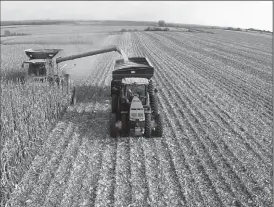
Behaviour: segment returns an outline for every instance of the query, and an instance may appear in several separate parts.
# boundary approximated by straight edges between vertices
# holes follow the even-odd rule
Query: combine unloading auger
[[[96,55],[104,53],[113,52],[113,51],[116,52],[120,53],[123,57],[124,62],[125,62],[129,61],[127,56],[119,47],[115,46],[112,46],[102,49],[92,51],[80,54],[57,58],[56,61],[57,64],[65,61],[72,60],[85,57]]]

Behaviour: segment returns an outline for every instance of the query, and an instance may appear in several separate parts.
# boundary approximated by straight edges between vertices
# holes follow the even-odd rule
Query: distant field
[[[272,193],[273,189],[272,182],[273,173],[272,162],[273,85],[272,78],[272,36],[220,30],[211,30],[214,34],[182,31],[158,32],[133,32],[117,33],[123,27],[63,26],[30,26],[33,37],[15,37],[1,44],[1,69],[16,70],[26,57],[22,50],[29,48],[64,48],[62,55],[75,54],[97,48],[112,45],[120,46],[129,56],[146,56],[155,67],[155,75],[153,79],[158,89],[158,100],[164,123],[164,137],[156,139],[152,138],[120,137],[113,139],[108,136],[108,120],[110,109],[110,84],[114,61],[122,56],[116,53],[110,53],[68,62],[68,68],[76,63],[76,67],[68,71],[80,86],[79,102],[74,106],[67,107],[67,111],[48,132],[38,153],[33,155],[33,159],[21,173],[20,184],[10,187],[10,183],[3,179],[5,189],[13,189],[8,202],[11,206],[164,206],[252,206],[269,207],[273,206]],[[4,115],[12,118],[12,112]],[[4,90],[9,94],[9,87]]]
[[[111,26],[91,25],[40,25],[23,25],[21,26],[15,26],[9,27],[1,26],[1,35],[3,35],[6,29],[11,31],[12,32],[17,32],[30,34],[35,35],[39,35],[48,34],[46,35],[53,34],[67,34],[67,33],[71,34],[75,33],[79,33],[79,31],[82,33],[91,33],[112,32],[116,32],[121,30],[122,29],[134,29],[143,30],[148,26],[130,26],[132,25],[126,26],[128,25],[122,26]],[[62,27],[62,29],[59,28]]]

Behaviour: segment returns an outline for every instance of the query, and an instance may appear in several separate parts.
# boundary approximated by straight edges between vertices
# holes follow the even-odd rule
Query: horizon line
[[[141,22],[156,23],[161,20],[154,21],[156,20],[149,20],[151,21],[145,20],[125,20],[119,19],[115,20],[107,19],[99,20],[101,19],[33,19],[15,20],[2,20],[1,18],[0,22],[20,22],[29,21],[116,21],[133,22]],[[171,22],[165,21],[167,24],[190,25],[202,26],[211,27],[229,28],[230,27],[244,29],[250,29],[261,30],[273,32],[273,28],[272,27],[272,31],[270,30],[254,28],[251,27],[247,28],[231,26],[225,26],[215,25],[203,24],[187,23]],[[0,25],[3,26],[8,26],[6,25]]]

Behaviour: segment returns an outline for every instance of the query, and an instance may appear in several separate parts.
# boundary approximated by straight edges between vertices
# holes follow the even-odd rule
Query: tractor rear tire
[[[160,114],[157,114],[154,116],[156,125],[155,133],[154,133],[156,137],[162,137],[163,135],[163,127],[162,122],[163,124],[162,120],[162,116],[161,118]]]
[[[155,94],[151,95],[150,96],[150,101],[151,109],[153,114],[158,114],[158,107],[157,96],[156,98]]]
[[[157,114],[158,112],[158,104],[156,94],[154,92],[154,85],[152,80],[149,81],[148,90],[150,102],[150,104],[152,111],[153,114]]]
[[[116,115],[115,113],[111,113],[110,115],[109,124],[109,129],[110,137],[115,138],[116,138],[118,133],[117,129],[115,125],[116,123]]]
[[[151,115],[150,113],[146,113],[145,116],[145,127],[144,136],[148,138],[152,137],[151,136]]]
[[[150,96],[154,94],[154,85],[152,80],[149,80],[148,91],[148,92]]]
[[[112,95],[112,104],[111,102],[112,109],[112,113],[116,113],[117,111],[118,103],[118,99],[117,95]]]
[[[79,95],[79,90],[76,86],[75,88],[74,86],[71,100],[71,105],[75,105],[77,103],[78,93]]]

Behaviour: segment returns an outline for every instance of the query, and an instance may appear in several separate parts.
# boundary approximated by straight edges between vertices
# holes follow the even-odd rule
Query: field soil
[[[110,138],[108,131],[110,108],[110,90],[111,74],[115,60],[122,57],[117,53],[108,53],[91,58],[77,60],[77,67],[70,69],[80,87],[79,102],[74,106],[69,106],[63,116],[46,138],[45,143],[13,193],[8,203],[13,206],[154,206],[215,206],[254,206],[269,207],[273,205],[272,194],[273,189],[272,142],[273,105],[272,98],[272,36],[263,36],[232,32],[216,32],[215,34],[178,32],[128,32],[106,36],[100,46],[116,45],[120,47],[130,56],[146,56],[155,67],[154,81],[158,91],[158,99],[164,125],[164,136],[160,138],[124,137]],[[88,47],[82,43],[71,47],[68,53],[88,51]]]

